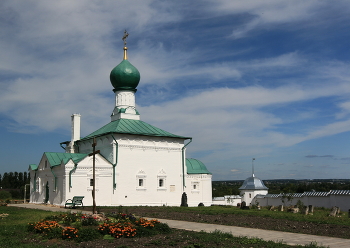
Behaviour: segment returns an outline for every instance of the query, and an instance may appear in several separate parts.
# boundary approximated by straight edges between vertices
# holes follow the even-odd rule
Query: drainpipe
[[[70,169],[69,176],[69,192],[71,187],[72,189],[72,179],[71,178],[73,171],[74,173],[77,168],[77,164],[75,162],[74,167],[71,171]]]
[[[116,143],[116,159],[115,164],[112,164],[113,168],[113,189],[116,189],[115,174],[115,168],[118,162],[118,143],[116,139],[115,138],[111,132],[111,135]]]
[[[54,189],[55,192],[57,188],[57,177],[54,172],[53,169],[53,167],[50,168],[52,173],[54,177],[54,187],[55,191]]]
[[[66,148],[69,143],[69,141],[65,141],[67,142],[62,142],[60,143],[61,149],[62,147],[65,151],[66,149]],[[63,144],[67,146],[65,147],[63,147]]]
[[[192,138],[190,138],[190,140],[184,147],[183,145],[182,152],[182,166],[183,182],[183,192],[186,186],[185,183],[185,176],[184,172],[185,162],[185,155],[184,157],[185,148],[192,142]]]

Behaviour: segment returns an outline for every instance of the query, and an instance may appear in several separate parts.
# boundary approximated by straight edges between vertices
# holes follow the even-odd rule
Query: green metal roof
[[[30,164],[29,167],[29,169],[34,171],[38,169],[38,165],[36,164]]]
[[[131,134],[136,135],[154,136],[165,137],[172,137],[177,138],[188,139],[191,137],[185,137],[176,135],[163,130],[159,128],[153,126],[145,122],[138,120],[124,119],[120,119],[111,122],[94,132],[88,135],[81,140],[83,140],[91,138],[95,136],[99,136],[111,133]]]
[[[205,165],[200,161],[196,159],[191,158],[187,158],[186,160],[187,174],[211,174],[207,169]]]
[[[60,165],[63,161],[63,164],[66,164],[71,158],[75,164],[76,163],[77,163],[87,156],[88,156],[88,154],[76,153],[66,153],[48,152],[43,153],[45,154],[51,166],[52,167]]]

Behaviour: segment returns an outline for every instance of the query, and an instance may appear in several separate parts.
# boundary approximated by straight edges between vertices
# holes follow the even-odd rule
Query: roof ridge
[[[60,165],[63,161],[66,164],[71,158],[75,164],[76,163],[80,161],[89,155],[86,153],[73,153],[55,152],[44,152],[52,168],[53,167]]]

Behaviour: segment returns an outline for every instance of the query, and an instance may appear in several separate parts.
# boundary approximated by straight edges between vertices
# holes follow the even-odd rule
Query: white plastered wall
[[[139,205],[160,206],[164,205],[169,206],[179,206],[181,202],[182,188],[182,151],[183,141],[179,139],[174,139],[159,137],[154,137],[127,135],[119,135],[117,140],[118,142],[118,162],[116,168],[116,188],[113,200],[113,205]],[[160,188],[159,183],[160,178],[163,180],[163,184]],[[142,179],[142,185],[139,184]]]
[[[190,174],[186,176],[186,184],[185,191],[187,195],[187,200],[188,206],[193,207],[198,206],[199,203],[203,203],[205,207],[206,206],[211,206],[212,204],[212,175],[208,174]]]
[[[96,138],[97,148],[104,157],[108,159],[112,164],[116,164],[115,169],[115,178],[116,188],[112,190],[111,199],[111,205],[150,205],[159,206],[163,205],[178,206],[181,204],[181,196],[183,192],[182,181],[182,155],[183,139],[122,134],[114,134],[114,136],[110,135]],[[92,140],[80,142],[80,153],[87,153],[91,152]],[[139,179],[143,179],[143,185],[139,186]],[[163,180],[163,185],[159,188],[159,180]]]

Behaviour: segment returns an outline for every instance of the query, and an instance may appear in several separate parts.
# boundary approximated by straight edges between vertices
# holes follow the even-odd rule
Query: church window
[[[199,182],[197,181],[193,181],[191,184],[192,191],[195,192],[199,192]]]
[[[167,190],[166,183],[166,176],[158,176],[158,179],[157,190],[161,190],[162,191]]]
[[[250,192],[249,194],[249,198],[253,197],[252,196]]]
[[[36,192],[40,192],[39,188],[40,186],[40,180],[41,179],[37,178],[35,184],[36,182]]]
[[[146,190],[146,177],[147,177],[145,172],[141,170],[136,174],[136,189],[139,190]]]
[[[162,191],[167,190],[166,181],[166,173],[163,169],[159,171],[157,177],[157,190],[161,190]]]
[[[87,191],[92,191],[93,189],[93,185],[95,181],[95,189],[97,191],[99,191],[99,173],[96,173],[95,178],[95,180],[93,178],[93,174],[91,170],[87,175],[86,180]]]

